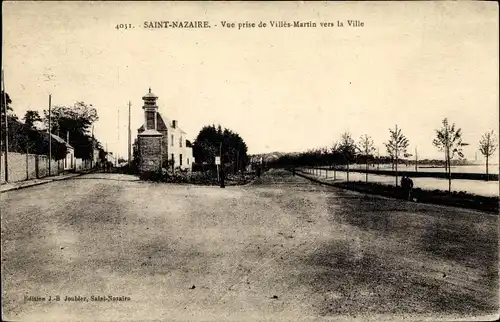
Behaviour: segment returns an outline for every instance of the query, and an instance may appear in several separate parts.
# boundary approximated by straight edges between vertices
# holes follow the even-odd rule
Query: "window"
[[[172,152],[171,157],[172,162],[174,162],[174,155]]]
[[[182,149],[182,135],[179,140],[179,144]]]
[[[179,155],[179,161],[181,167],[182,165],[182,154]]]
[[[189,165],[189,158],[187,158],[186,161],[187,161],[187,165]]]
[[[174,146],[174,135],[171,135],[171,146]],[[173,160],[173,157],[172,158]]]

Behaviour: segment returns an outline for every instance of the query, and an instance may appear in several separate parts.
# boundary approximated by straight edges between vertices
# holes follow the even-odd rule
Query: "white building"
[[[187,138],[187,133],[180,128],[177,120],[170,120],[166,118],[163,118],[156,105],[156,101],[158,97],[153,94],[150,90],[143,98],[145,105],[151,109],[154,109],[154,112],[146,112],[144,122],[150,122],[151,127],[162,134],[162,153],[163,168],[172,167],[172,162],[175,169],[176,168],[189,171],[192,169],[192,165],[195,161],[193,155],[191,143]],[[145,127],[143,124],[138,130],[139,134],[144,132]]]
[[[76,165],[74,153],[74,148],[67,142],[58,136],[54,134],[51,134],[53,140],[66,145],[67,151],[66,158],[65,156],[63,166],[64,170],[70,170],[75,169]]]

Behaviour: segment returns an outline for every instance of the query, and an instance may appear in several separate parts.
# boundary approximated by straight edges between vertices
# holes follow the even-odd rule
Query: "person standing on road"
[[[402,190],[404,199],[411,200],[411,194],[413,186],[413,182],[410,178],[406,176],[402,176],[401,183]]]
[[[407,179],[405,175],[404,174],[401,178],[401,183],[402,199],[406,199],[408,196],[408,183]]]
[[[409,177],[406,177],[408,189],[408,193],[407,196],[409,201],[413,200],[412,199],[412,196],[413,182]]]

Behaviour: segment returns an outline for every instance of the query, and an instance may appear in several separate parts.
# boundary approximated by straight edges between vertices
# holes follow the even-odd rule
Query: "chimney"
[[[174,129],[177,128],[177,120],[173,120],[172,122],[172,126]]]

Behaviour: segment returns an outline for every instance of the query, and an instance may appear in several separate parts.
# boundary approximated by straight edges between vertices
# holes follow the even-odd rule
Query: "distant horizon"
[[[481,159],[478,153],[478,159],[471,159],[465,158],[459,159],[455,158],[451,160],[453,162],[462,160],[470,163],[465,165],[485,165],[486,159],[481,154]],[[300,154],[308,151],[297,151],[291,152],[275,151],[272,152],[264,153],[248,153],[249,157],[255,156],[259,156],[277,154],[289,155],[292,154]],[[431,161],[445,161],[444,154],[442,158],[429,158],[423,157],[422,159],[419,155],[418,162],[426,160]],[[413,161],[415,160],[414,156],[407,158],[399,158],[399,160],[404,160]],[[500,163],[493,163],[489,161],[488,165],[500,165]],[[388,154],[384,155],[380,154],[380,157],[386,158],[390,156]],[[489,160],[497,160],[493,157],[490,157]],[[310,149],[313,150],[315,149]]]

